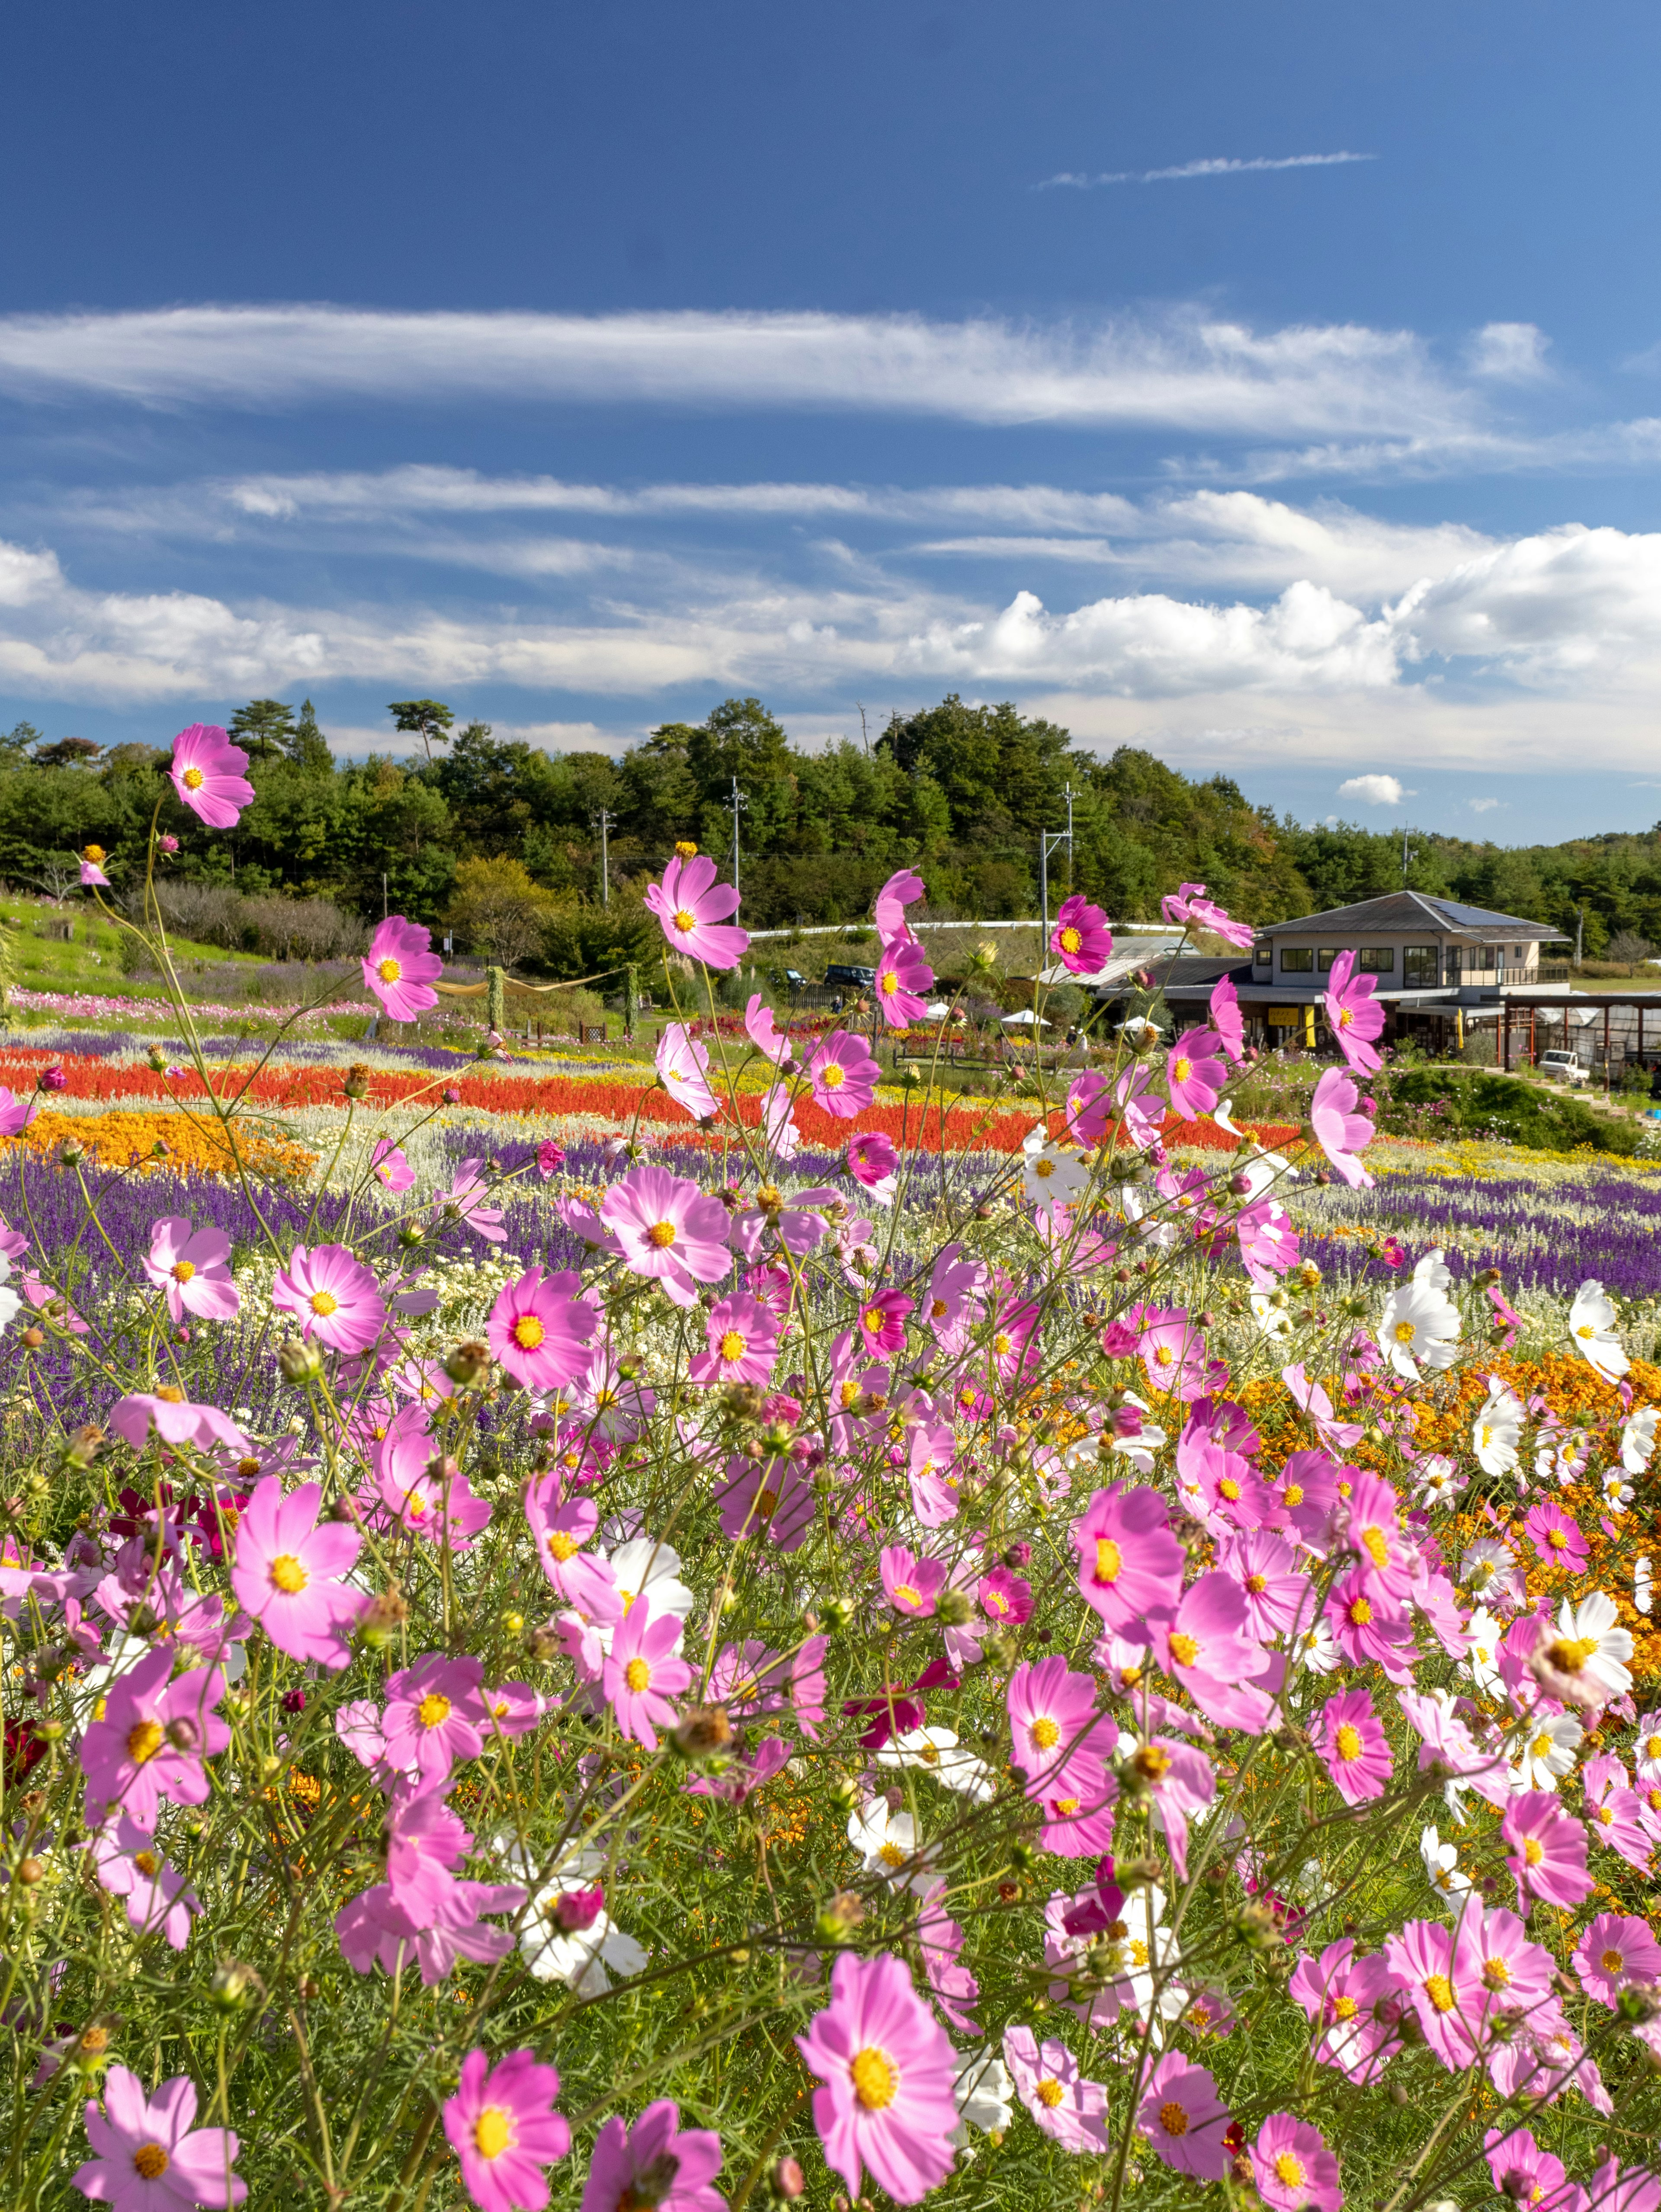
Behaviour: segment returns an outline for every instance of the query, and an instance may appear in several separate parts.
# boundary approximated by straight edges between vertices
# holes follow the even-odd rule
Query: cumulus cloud
[[[1338,798],[1363,803],[1373,806],[1397,806],[1408,794],[1397,777],[1388,774],[1372,773],[1350,777],[1339,785],[1337,793]]]
[[[1661,649],[1661,535],[1572,525],[1523,538],[1457,563],[1445,575],[1415,586],[1395,611],[1391,623],[1409,656],[1476,657],[1530,684],[1591,675],[1613,676],[1649,663]]]
[[[1504,382],[1525,383],[1538,381],[1550,374],[1544,357],[1548,342],[1535,324],[1518,322],[1493,322],[1475,333],[1466,349],[1466,363],[1474,374]]]
[[[1471,799],[1466,802],[1471,811],[1478,814],[1483,814],[1500,808],[1508,803],[1493,796]]]

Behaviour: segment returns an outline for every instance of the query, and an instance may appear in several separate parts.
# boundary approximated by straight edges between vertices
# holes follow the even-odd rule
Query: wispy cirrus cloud
[[[1136,172],[1090,173],[1062,172],[1043,180],[1031,189],[1042,191],[1059,188],[1088,190],[1113,185],[1207,179],[1232,175],[1342,166],[1374,161],[1377,155],[1342,150],[1335,152],[1273,157],[1204,157],[1177,165]]]

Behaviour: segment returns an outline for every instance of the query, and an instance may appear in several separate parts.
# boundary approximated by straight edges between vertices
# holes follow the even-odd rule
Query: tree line
[[[311,706],[258,698],[232,713],[226,726],[247,751],[256,797],[233,832],[209,832],[174,800],[163,773],[167,746],[129,743],[106,750],[75,736],[52,740],[25,722],[0,740],[0,872],[15,883],[57,886],[88,842],[103,846],[118,886],[139,870],[154,810],[181,846],[171,869],[183,880],[233,887],[246,897],[326,898],[367,920],[397,910],[496,951],[573,973],[641,928],[638,895],[679,839],[691,838],[727,862],[737,799],[744,919],[754,928],[857,921],[895,867],[917,866],[936,914],[994,920],[1037,913],[1040,833],[1072,829],[1050,860],[1051,902],[1077,889],[1122,921],[1155,917],[1160,896],[1184,880],[1202,881],[1244,918],[1264,922],[1378,895],[1403,883],[1400,836],[1346,823],[1309,829],[1250,800],[1231,776],[1188,777],[1134,746],[1100,758],[1074,745],[1067,729],[1007,703],[970,705],[954,694],[926,710],[893,717],[877,738],[805,750],[757,697],[723,700],[699,723],[667,722],[618,757],[598,752],[545,753],[431,699],[392,702],[386,753],[338,763]],[[1582,909],[1589,954],[1621,938],[1661,941],[1661,826],[1548,847],[1500,848],[1429,830],[1411,834],[1406,881],[1414,887],[1573,929]]]

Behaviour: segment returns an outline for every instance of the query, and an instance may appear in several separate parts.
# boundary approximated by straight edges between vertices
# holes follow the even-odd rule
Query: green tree
[[[273,698],[255,698],[233,714],[227,726],[228,736],[246,751],[251,760],[261,760],[291,752],[295,733],[293,707]]]
[[[429,698],[389,703],[387,710],[392,717],[395,729],[401,733],[420,738],[427,762],[431,764],[433,745],[447,745],[454,720],[453,712],[447,705]]]
[[[311,699],[307,698],[302,703],[300,715],[286,746],[289,759],[306,775],[315,777],[333,775],[335,761],[326,739],[319,726]]]

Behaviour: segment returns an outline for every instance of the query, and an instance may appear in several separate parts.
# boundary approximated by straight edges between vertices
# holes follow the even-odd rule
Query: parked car
[[[833,963],[826,967],[823,981],[826,988],[848,988],[867,990],[874,987],[876,972],[874,966],[839,963]]]
[[[793,968],[775,968],[770,971],[769,981],[774,987],[794,994],[806,988],[806,977]]]
[[[1548,1080],[1566,1082],[1572,1085],[1585,1084],[1589,1079],[1589,1072],[1579,1061],[1573,1049],[1553,1048],[1542,1054],[1538,1065],[1541,1072]]]

